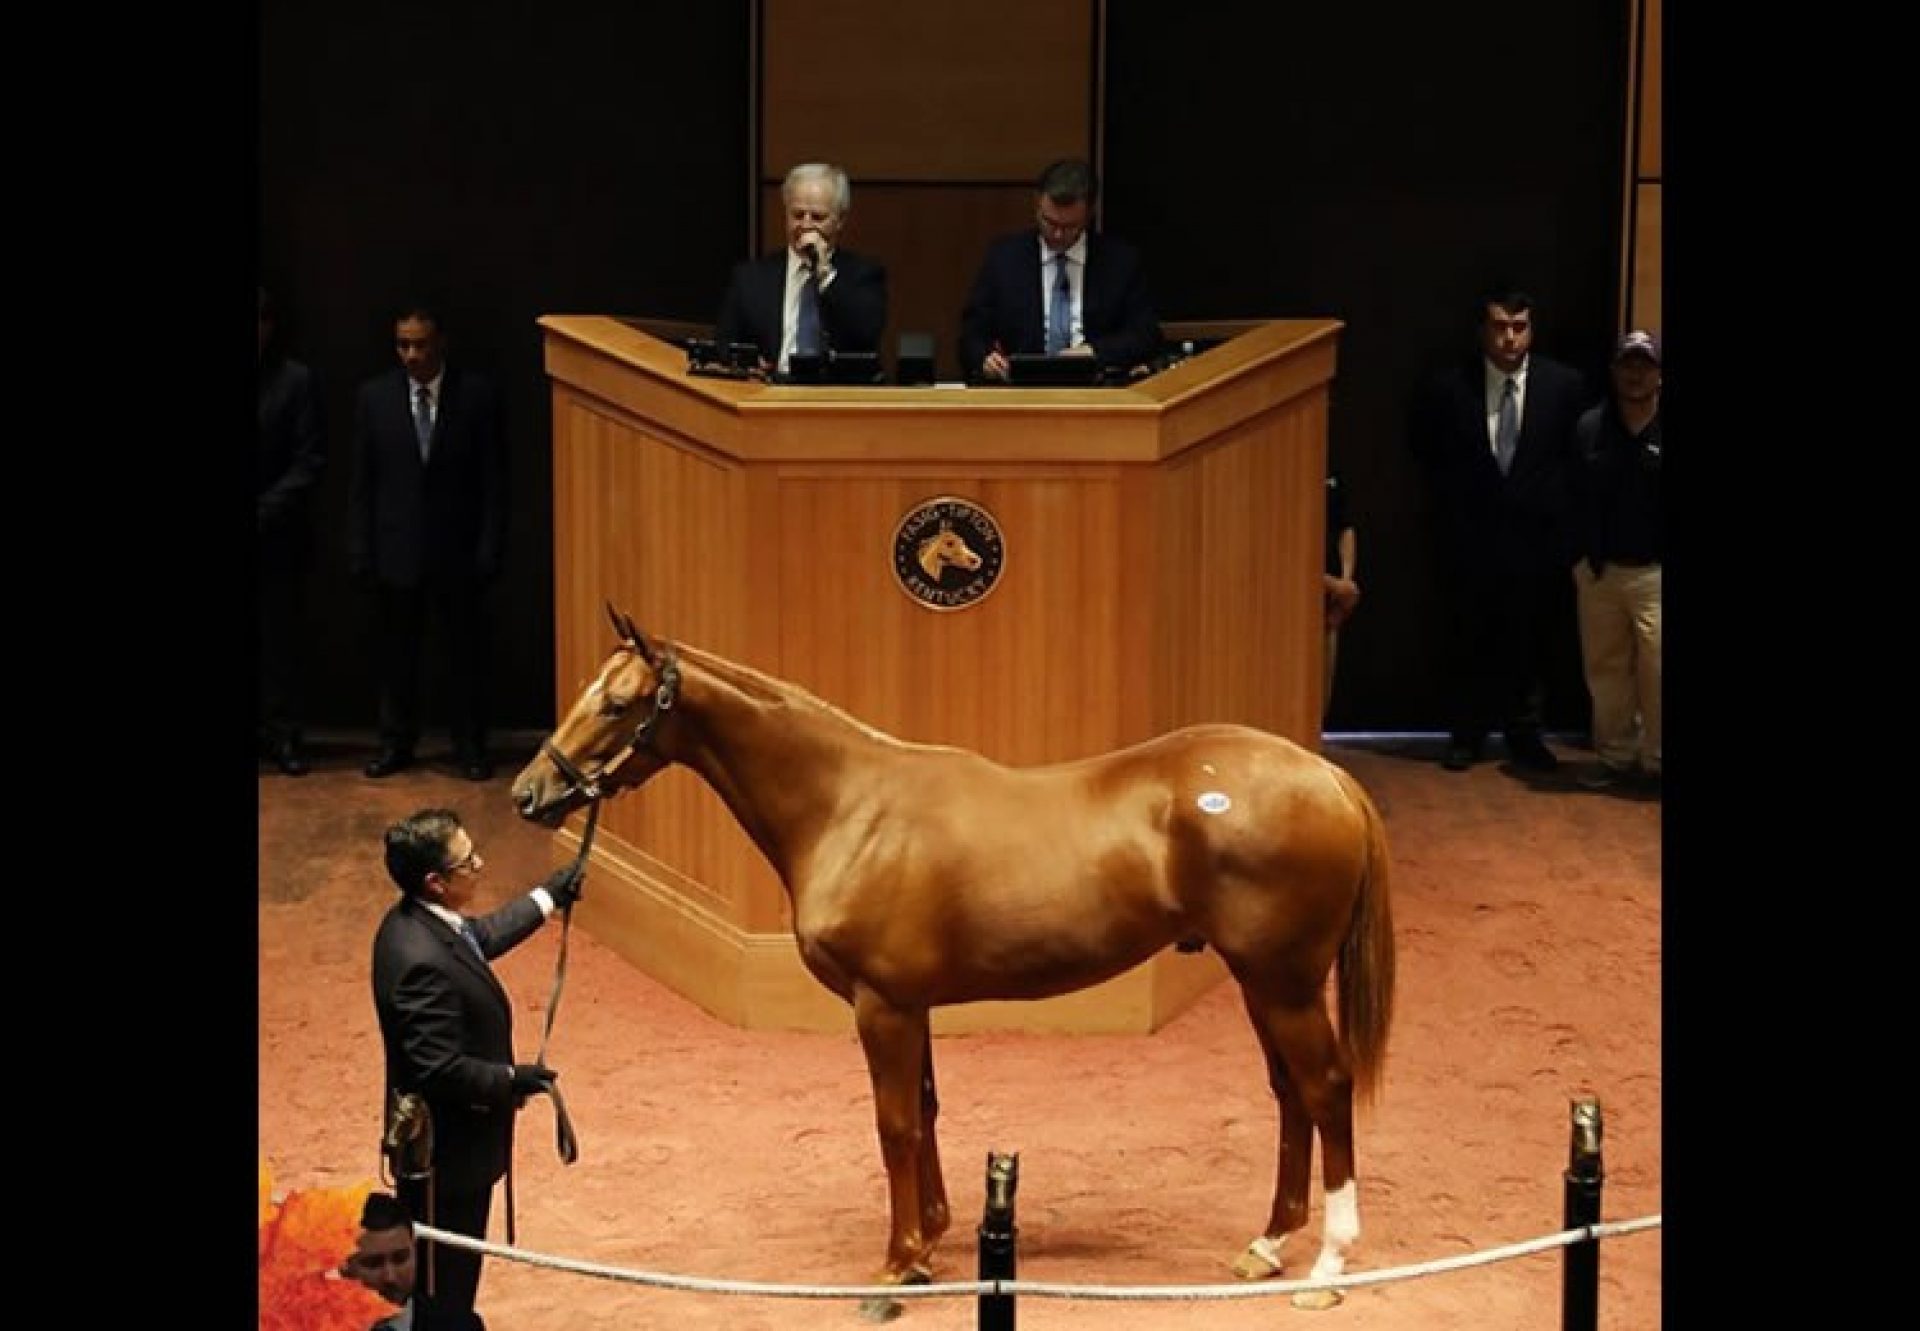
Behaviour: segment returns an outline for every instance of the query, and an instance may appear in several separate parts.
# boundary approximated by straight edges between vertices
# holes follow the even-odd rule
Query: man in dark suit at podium
[[[785,376],[793,355],[824,355],[830,352],[877,352],[888,315],[886,269],[875,261],[838,247],[850,208],[850,185],[846,173],[837,166],[809,162],[792,168],[781,186],[788,244],[782,251],[739,263],[733,271],[716,324],[716,341],[722,345],[750,341],[759,347],[764,368]]]
[[[468,780],[487,781],[493,770],[487,747],[487,660],[489,637],[484,595],[501,570],[506,526],[507,457],[493,388],[479,373],[448,363],[440,316],[428,303],[405,305],[394,324],[398,366],[361,384],[356,401],[348,539],[349,571],[376,595],[380,749],[364,774],[381,779],[412,765],[421,725],[420,677],[427,620],[436,619],[446,664],[444,703],[457,766]]]
[[[1568,470],[1574,423],[1590,398],[1580,373],[1533,350],[1534,300],[1521,291],[1491,293],[1480,301],[1479,350],[1425,384],[1412,413],[1411,446],[1430,477],[1440,539],[1439,566],[1448,598],[1449,739],[1442,766],[1460,772],[1480,759],[1487,730],[1498,724],[1515,765],[1535,771],[1553,770],[1559,761],[1541,739],[1548,686],[1566,675],[1559,662],[1577,660],[1570,573],[1573,557],[1569,519]]]
[[[1036,229],[1003,236],[992,243],[975,278],[962,315],[959,352],[968,379],[1006,380],[1009,354],[1095,355],[1104,368],[1125,370],[1150,360],[1159,349],[1160,331],[1145,281],[1140,253],[1126,242],[1088,229],[1098,189],[1094,174],[1087,162],[1068,159],[1049,164],[1036,183]]]

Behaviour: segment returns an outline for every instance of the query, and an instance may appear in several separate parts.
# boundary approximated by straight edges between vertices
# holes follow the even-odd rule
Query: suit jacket
[[[485,1191],[505,1173],[511,1154],[515,1104],[510,1079],[514,1055],[510,999],[494,974],[451,929],[417,901],[404,897],[383,917],[372,946],[372,989],[385,1052],[388,1110],[395,1091],[421,1093],[431,1110],[436,1188],[461,1192]],[[487,957],[499,956],[536,931],[545,920],[531,895],[521,895],[487,916],[471,919]]]
[[[848,250],[836,249],[833,255],[834,279],[820,294],[820,321],[826,347],[832,351],[878,352],[888,313],[887,277],[883,265]],[[765,362],[777,365],[784,338],[785,289],[789,250],[783,250],[735,265],[716,323],[716,341],[756,343]]]
[[[1568,471],[1575,421],[1591,399],[1582,376],[1570,368],[1538,353],[1530,354],[1519,439],[1510,469],[1503,477],[1493,455],[1486,426],[1485,361],[1479,354],[1434,376],[1416,399],[1410,434],[1412,448],[1431,478],[1441,536],[1448,554],[1468,565],[1481,560],[1572,563]]]
[[[310,545],[310,503],[326,461],[322,411],[314,375],[306,365],[294,359],[273,356],[258,366],[258,537],[261,560],[272,564],[304,561]]]
[[[982,362],[997,340],[1005,354],[1044,352],[1045,324],[1041,292],[1040,245],[1037,232],[1030,228],[992,241],[973,283],[961,318],[960,349],[963,372],[970,378],[978,377]],[[1088,232],[1081,320],[1084,336],[1102,365],[1125,368],[1150,360],[1160,348],[1160,329],[1145,284],[1140,253],[1126,242],[1104,234]]]
[[[499,572],[504,553],[507,503],[507,459],[493,387],[479,374],[449,364],[444,372],[427,462],[421,462],[413,421],[413,382],[399,366],[361,384],[356,401],[348,533],[348,570],[400,588],[491,580]]]

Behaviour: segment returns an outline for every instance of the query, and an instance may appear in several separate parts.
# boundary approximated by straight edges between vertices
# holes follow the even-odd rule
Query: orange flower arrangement
[[[361,1209],[373,1186],[368,1182],[341,1188],[295,1190],[276,1204],[271,1197],[271,1174],[264,1160],[260,1169],[259,1258],[259,1331],[364,1331],[396,1310],[374,1291],[339,1274],[338,1269],[357,1244]]]

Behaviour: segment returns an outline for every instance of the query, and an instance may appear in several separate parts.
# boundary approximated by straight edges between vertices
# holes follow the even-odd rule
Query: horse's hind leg
[[[1276,1181],[1270,1216],[1263,1231],[1233,1263],[1233,1272],[1242,1279],[1259,1279],[1282,1273],[1282,1250],[1288,1237],[1306,1225],[1313,1149],[1313,1123],[1300,1096],[1291,1084],[1282,1058],[1265,1035],[1260,1023],[1255,1019],[1267,1066],[1269,1083],[1279,1109],[1278,1158]]]
[[[929,1027],[924,1044],[921,1092],[922,1148],[920,1154],[920,1197],[922,1233],[929,1252],[950,1227],[950,1213],[937,1141],[936,1126],[939,1108]]]
[[[1309,1278],[1329,1278],[1344,1273],[1347,1254],[1359,1236],[1353,1129],[1351,1069],[1319,997],[1304,1003],[1286,1003],[1247,991],[1247,1008],[1272,1068],[1276,1054],[1286,1070],[1281,1082],[1293,1092],[1320,1136],[1323,1148],[1322,1178],[1325,1203],[1322,1244]],[[1311,1148],[1300,1152],[1298,1165],[1289,1168],[1290,1141],[1283,1140],[1279,1182],[1270,1227],[1277,1221],[1285,1234],[1294,1215],[1304,1216],[1306,1178],[1311,1158]],[[1286,1115],[1287,1095],[1282,1092],[1283,1138],[1292,1138],[1294,1119]],[[1330,1306],[1338,1298],[1314,1298],[1315,1305]]]

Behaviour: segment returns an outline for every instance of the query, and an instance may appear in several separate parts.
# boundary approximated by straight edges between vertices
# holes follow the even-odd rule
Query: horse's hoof
[[[905,1309],[903,1301],[882,1297],[874,1297],[861,1300],[860,1316],[868,1322],[885,1322],[900,1317]],[[896,1282],[902,1285],[923,1285],[932,1283],[932,1273],[930,1268],[919,1264],[907,1269]]]
[[[1343,1294],[1339,1290],[1326,1289],[1299,1292],[1293,1295],[1290,1301],[1294,1308],[1307,1311],[1323,1311],[1338,1307],[1343,1301]]]
[[[1232,1264],[1232,1270],[1236,1278],[1247,1280],[1264,1279],[1279,1275],[1282,1270],[1278,1246],[1263,1236],[1251,1242],[1246,1249]]]

